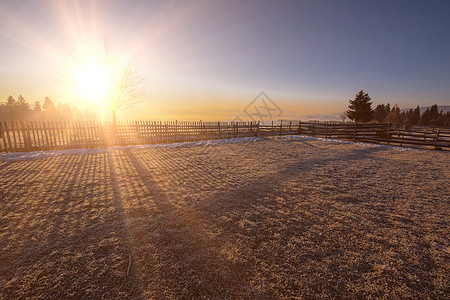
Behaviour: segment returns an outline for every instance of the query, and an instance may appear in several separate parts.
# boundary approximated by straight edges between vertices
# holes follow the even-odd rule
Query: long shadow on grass
[[[414,254],[403,252],[402,246],[383,237],[383,228],[377,233],[377,218],[370,216],[370,209],[365,215],[366,223],[351,217],[346,209],[351,209],[367,201],[356,194],[351,202],[340,203],[333,200],[321,201],[322,193],[315,196],[302,195],[303,189],[295,191],[283,190],[283,184],[319,166],[341,162],[357,164],[359,160],[368,160],[372,154],[386,150],[383,146],[352,150],[327,158],[320,157],[308,160],[300,160],[277,171],[252,179],[248,177],[235,185],[239,175],[227,169],[217,168],[223,154],[221,147],[206,149],[197,149],[193,154],[183,149],[138,151],[140,163],[131,159],[141,174],[151,174],[151,166],[171,172],[163,181],[169,179],[173,186],[166,186],[166,193],[181,188],[175,184],[186,181],[203,189],[212,190],[225,184],[225,188],[218,189],[210,195],[203,191],[199,195],[209,195],[203,199],[197,199],[193,205],[176,205],[179,194],[173,192],[169,198],[158,185],[158,178],[153,178],[145,183],[158,193],[156,200],[163,199],[173,205],[167,205],[172,212],[181,211],[181,223],[171,231],[163,231],[178,241],[182,241],[185,236],[195,241],[205,234],[184,233],[186,226],[192,226],[192,218],[215,229],[215,247],[210,254],[217,261],[222,260],[223,253],[227,253],[230,261],[240,263],[239,281],[229,287],[228,294],[236,295],[232,289],[252,291],[243,294],[264,297],[331,297],[406,296],[400,291],[407,290],[411,296],[421,295],[433,289],[432,279],[426,272],[435,268],[432,258],[424,251],[420,256],[426,263],[426,269],[414,272]],[[172,282],[178,295],[192,295],[192,289],[185,292],[180,288],[185,280],[192,282],[199,276],[203,286],[209,286],[203,278],[206,273],[191,261],[181,258],[181,270],[195,269],[193,276],[181,277],[181,282]],[[406,270],[400,271],[395,268],[385,270],[387,264],[398,264],[405,263]],[[184,242],[178,242],[180,254],[190,247]],[[169,226],[179,216],[172,213],[174,217],[163,224]],[[418,274],[420,282],[409,280]],[[267,155],[278,155],[275,148]],[[213,287],[220,293],[222,287]],[[224,272],[221,277],[228,280]],[[391,235],[395,230],[385,232]],[[364,180],[356,176],[354,180]],[[371,233],[371,237],[366,235],[366,231]],[[392,287],[391,282],[395,282],[396,286]],[[377,283],[370,286],[372,280]],[[171,241],[169,251],[173,247]],[[167,247],[162,245],[164,252]]]
[[[328,208],[329,202],[304,195],[295,195],[296,199],[290,196],[290,191],[281,188],[285,183],[318,165],[322,166],[339,161],[354,163],[367,159],[374,153],[386,150],[381,147],[361,148],[336,157],[302,160],[273,173],[253,180],[227,192],[218,192],[205,202],[206,216],[210,215],[218,219],[225,217],[226,221],[220,226],[224,235],[221,239],[248,247],[247,251],[260,262],[254,273],[263,274],[261,280],[274,295],[280,296],[325,297],[344,297],[350,295],[357,297],[378,296],[411,296],[424,295],[434,290],[433,279],[429,273],[437,268],[427,251],[421,251],[420,256],[426,265],[416,265],[417,251],[422,245],[409,251],[395,242],[385,240],[381,237],[366,236],[366,230],[374,232],[377,230],[377,218],[370,215],[370,211],[364,216],[367,223],[363,224],[355,217],[351,218],[346,209],[367,201],[355,189],[355,203],[339,203]],[[378,265],[382,266],[388,261],[392,264],[405,264],[403,268],[394,268],[381,274],[372,268]],[[379,287],[367,287],[373,279],[368,279],[375,276]],[[392,279],[400,288],[392,287],[387,284]],[[407,236],[409,231],[402,231],[399,235]],[[304,276],[304,280],[298,281],[296,276]],[[417,281],[410,279],[415,276],[421,279]],[[380,253],[389,253],[384,257],[380,257]],[[352,283],[343,287],[342,282]],[[278,285],[270,286],[275,281]],[[394,229],[389,234],[398,230]]]
[[[374,153],[386,150],[378,146],[369,148],[353,150],[345,155],[328,158],[319,158],[308,160],[300,160],[299,162],[289,165],[275,173],[272,173],[248,182],[234,189],[231,189],[227,192],[216,193],[206,204],[212,208],[217,207],[219,202],[223,203],[230,208],[226,210],[229,211],[234,207],[245,208],[246,203],[255,200],[264,198],[264,194],[271,194],[273,186],[276,186],[289,180],[290,178],[302,176],[302,174],[308,171],[318,165],[325,165],[332,162],[347,161],[345,162],[362,160]],[[249,197],[239,197],[243,195],[251,196]],[[235,205],[235,202],[239,202],[239,205]],[[227,202],[223,200],[227,198]]]
[[[273,234],[277,232],[280,220],[287,217],[278,215],[276,202],[273,207],[273,186],[298,175],[298,166],[304,164],[309,168],[316,163],[327,163],[322,159],[304,161],[286,168],[274,174],[246,182],[235,188],[229,185],[240,179],[226,169],[216,168],[217,160],[213,166],[203,162],[196,163],[197,159],[209,161],[209,155],[215,148],[200,149],[188,158],[189,152],[182,149],[150,149],[146,151],[126,151],[126,156],[118,161],[128,159],[134,170],[123,176],[137,182],[128,194],[137,194],[139,190],[146,190],[141,196],[151,195],[156,206],[153,211],[142,209],[144,205],[139,204],[141,211],[132,213],[136,218],[147,218],[149,223],[153,223],[158,235],[151,234],[148,228],[141,225],[133,228],[135,236],[141,237],[134,243],[155,244],[160,262],[159,270],[163,270],[159,281],[160,289],[167,287],[170,291],[159,291],[157,295],[181,297],[209,297],[246,295],[248,297],[269,297],[286,296],[290,294],[277,294],[274,287],[269,287],[272,283],[263,281],[258,265],[263,264],[270,268],[270,262],[280,260],[284,253],[279,249],[275,249],[271,252],[263,251],[264,245],[276,243],[284,247],[287,242],[272,240]],[[204,205],[197,205],[200,211],[183,204],[178,205],[180,195],[171,191],[179,188],[185,181],[200,184],[213,192],[213,196],[204,200]],[[280,289],[294,293],[299,286],[297,281],[290,278],[272,278],[273,282],[280,281]],[[166,184],[153,176],[151,171],[154,166],[171,174],[168,185],[164,191],[159,184]],[[296,220],[295,229],[309,236],[311,242],[320,238],[316,230],[306,228],[302,221]],[[247,218],[249,223],[258,224],[259,228],[239,223],[245,214],[254,212],[254,205],[260,205],[261,214]],[[335,159],[356,159],[380,150],[379,148],[370,148],[358,153]],[[229,191],[214,194],[214,188],[225,185]],[[214,231],[213,238],[209,238],[208,226]],[[272,196],[270,200],[263,200],[265,195]],[[269,222],[261,224],[261,217]],[[270,219],[278,219],[270,226]],[[151,268],[141,273],[152,273]],[[228,221],[220,221],[225,216]],[[156,238],[147,239],[151,235]],[[126,169],[125,165],[120,169]]]
[[[126,243],[124,220],[119,203],[114,203],[109,181],[110,175],[106,154],[84,154],[14,162],[9,170],[2,174],[2,180],[6,177],[8,187],[2,208],[1,221],[2,226],[0,247],[2,251],[0,257],[1,266],[0,295],[10,298],[101,298],[132,298],[132,279],[126,277],[129,247]]]
[[[243,263],[229,261],[218,249],[213,233],[206,228],[206,224],[191,211],[182,209],[173,203],[159,185],[157,181],[143,164],[142,157],[138,157],[129,150],[124,152],[133,170],[128,174],[122,175],[137,181],[138,190],[142,190],[142,196],[146,197],[146,201],[152,202],[153,206],[149,208],[136,207],[127,214],[138,221],[132,229],[136,251],[141,261],[143,281],[147,286],[147,292],[149,297],[202,298],[224,298],[237,297],[242,293],[243,284],[242,277],[245,271]],[[146,265],[146,260],[152,260],[155,265]],[[154,252],[146,256],[144,249]],[[132,194],[139,191],[128,191]],[[246,294],[252,295],[247,289]]]

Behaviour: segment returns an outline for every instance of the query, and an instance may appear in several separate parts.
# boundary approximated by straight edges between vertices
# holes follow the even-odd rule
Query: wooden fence
[[[267,124],[263,124],[259,122],[176,122],[136,121],[118,122],[114,129],[111,123],[88,122],[4,121],[0,123],[0,152],[77,148],[85,148],[140,144],[181,142],[214,139],[220,139],[240,137],[296,134],[329,138],[333,138],[374,143],[445,150],[450,150],[450,128],[435,128],[427,126],[416,126],[392,124],[320,123],[315,122],[283,121]]]
[[[181,142],[214,139],[222,139],[238,137],[255,136],[258,124],[254,122],[178,122],[134,121],[118,122],[114,129],[111,123],[105,123],[90,121],[83,122],[19,121],[2,121],[0,125],[0,152],[77,148],[85,148],[140,144]]]
[[[280,135],[291,134],[295,134],[312,136],[328,138],[332,138],[372,143],[412,147],[428,149],[446,150],[450,150],[450,128],[446,127],[437,128],[429,126],[394,124],[384,123],[378,124],[356,123],[329,123],[311,122],[289,121],[283,121],[276,123],[260,125],[258,129],[258,136],[278,134]]]

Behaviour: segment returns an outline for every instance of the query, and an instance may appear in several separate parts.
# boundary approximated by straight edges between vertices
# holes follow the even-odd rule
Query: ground
[[[228,298],[266,299],[285,298],[359,298],[363,297],[406,298],[445,298],[449,291],[449,241],[450,153],[293,137],[273,137],[235,140],[231,143],[202,142],[161,146],[124,147],[104,149],[55,151],[28,154],[3,154],[0,158],[0,298],[153,298],[157,299]]]

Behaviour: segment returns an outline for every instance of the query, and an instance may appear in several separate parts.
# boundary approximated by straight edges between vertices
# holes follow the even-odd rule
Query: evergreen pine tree
[[[22,95],[19,95],[18,99],[17,100],[17,105],[20,111],[23,112],[27,112],[31,109],[30,108],[29,104]]]
[[[386,109],[384,104],[378,104],[374,111],[374,119],[381,123],[386,121],[385,120],[387,115],[386,113]]]
[[[357,122],[367,122],[373,119],[374,113],[371,105],[372,105],[371,99],[368,94],[363,92],[361,89],[356,95],[354,100],[349,100],[349,104],[348,108],[347,113],[348,118]]]
[[[10,95],[9,95],[6,101],[6,105],[9,109],[10,108],[16,105],[16,100]]]
[[[15,98],[10,95],[11,96],[8,96],[5,106],[6,108],[6,119],[12,120],[16,120],[18,118],[19,112],[17,101],[16,102]]]
[[[56,108],[53,102],[49,97],[45,97],[44,104],[43,103],[43,108],[46,112],[53,113],[56,109]]]
[[[385,110],[386,116],[389,115],[390,111],[391,113],[390,103],[387,103],[386,107],[385,105],[386,112]]]
[[[399,105],[394,105],[394,106],[387,117],[386,120],[388,123],[401,123],[401,117],[400,110],[398,106]]]
[[[42,112],[42,107],[39,101],[36,101],[34,104],[33,111],[38,114]]]
[[[410,124],[418,124],[420,120],[420,108],[418,105],[413,111],[410,118]]]
[[[432,105],[430,109],[430,119],[428,123],[428,124],[435,125],[436,125],[438,119],[440,114],[439,113],[437,105],[435,104],[436,105]]]
[[[429,123],[431,119],[430,109],[428,107],[421,116],[419,123],[420,124],[421,124],[425,125]]]

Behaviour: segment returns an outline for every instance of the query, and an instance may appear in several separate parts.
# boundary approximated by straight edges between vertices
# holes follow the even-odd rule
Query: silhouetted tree
[[[410,124],[418,124],[420,120],[420,108],[418,105],[414,110],[411,115],[410,122]]]
[[[371,99],[368,94],[363,92],[361,89],[356,95],[354,100],[349,100],[349,104],[348,108],[347,113],[348,118],[357,122],[367,122],[373,119],[374,113],[371,105],[372,105]]]
[[[96,51],[91,48],[90,51],[94,52],[99,59],[98,61],[104,63],[104,67],[111,73],[113,82],[107,94],[104,104],[106,108],[110,109],[112,113],[113,129],[113,135],[114,135],[117,118],[117,112],[131,107],[144,99],[144,87],[143,83],[145,78],[140,75],[140,69],[134,56],[124,63],[119,58],[113,51],[109,40],[104,40],[103,48]],[[70,82],[76,73],[79,66],[80,57],[85,53],[73,53],[67,52],[64,63],[65,71],[63,77]]]
[[[433,125],[438,125],[438,119],[440,115],[437,105],[435,104],[430,107],[429,114],[429,119],[428,124]]]
[[[374,119],[381,123],[385,121],[388,114],[388,112],[386,112],[386,108],[384,104],[378,104],[374,111]]]
[[[34,104],[33,110],[36,115],[40,115],[38,114],[42,113],[42,107],[39,101],[36,101]]]
[[[7,109],[8,107],[12,107],[16,105],[16,101],[13,96],[9,95],[6,101],[6,105]]]
[[[61,120],[66,121],[75,120],[80,121],[86,119],[92,120],[96,119],[95,115],[89,111],[88,118],[84,118],[80,112],[76,107],[72,108],[68,103],[59,103],[56,107],[52,100],[48,97],[45,98],[43,106],[40,101],[35,101],[32,109],[31,110],[30,105],[21,94],[16,100],[13,96],[8,96],[6,102],[0,104],[0,121],[7,120],[47,120],[52,121]]]
[[[394,105],[394,106],[391,110],[389,114],[386,118],[386,121],[389,123],[401,123],[400,109],[399,109],[398,105]]]
[[[450,127],[450,111],[449,111],[445,114],[443,114],[443,118],[442,123],[443,126],[447,126]]]
[[[29,104],[27,102],[23,96],[21,94],[16,101],[12,95],[8,96],[7,100],[4,106],[4,112],[1,114],[6,115],[4,119],[17,120],[21,120],[29,118],[30,108]]]
[[[66,103],[59,103],[57,106],[56,111],[57,119],[62,120],[71,120],[73,115],[72,110],[72,108]]]
[[[400,121],[398,122],[405,124],[410,124],[411,114],[412,116],[413,110],[411,109],[403,111],[400,112]]]
[[[8,118],[9,112],[9,111],[6,105],[6,101],[5,103],[0,103],[0,121],[2,120],[6,120]],[[10,96],[7,98],[11,97],[12,99],[12,96]]]
[[[23,96],[21,95],[20,94],[17,100],[17,105],[20,111],[25,112],[29,111],[30,110],[30,106]]]
[[[43,106],[44,111],[48,112],[49,113],[54,113],[56,110],[56,108],[53,102],[49,97],[45,97],[45,98]]]

